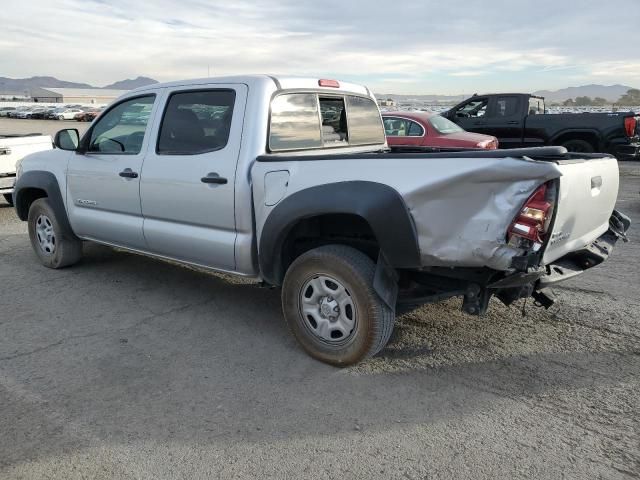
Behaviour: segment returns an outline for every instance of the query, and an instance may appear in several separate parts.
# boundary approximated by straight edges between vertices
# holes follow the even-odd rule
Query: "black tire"
[[[42,264],[46,267],[56,269],[72,265],[78,262],[82,256],[82,241],[62,231],[59,220],[56,215],[47,198],[42,198],[34,201],[30,207],[28,217],[28,229],[32,247]],[[53,248],[48,251],[42,247],[38,235],[38,225],[49,225],[53,232],[52,241]]]
[[[573,140],[568,140],[562,143],[562,146],[566,148],[569,152],[584,153],[593,153],[595,150],[592,144],[587,141],[579,139],[571,139]]]
[[[285,320],[296,339],[310,356],[331,365],[343,367],[354,364],[379,352],[388,342],[392,332],[395,318],[395,311],[387,306],[374,290],[373,285],[376,266],[371,259],[356,249],[341,245],[327,245],[310,250],[296,259],[287,270],[282,289],[282,301]],[[354,325],[350,333],[345,339],[327,342],[312,332],[308,318],[302,312],[303,298],[305,285],[323,275],[327,275],[340,282],[345,288],[355,310]]]
[[[8,204],[12,206],[14,205],[13,202],[12,194],[3,194],[4,199]]]

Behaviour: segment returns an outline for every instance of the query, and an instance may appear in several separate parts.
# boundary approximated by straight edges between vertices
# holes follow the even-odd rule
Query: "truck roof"
[[[171,82],[159,83],[142,87],[132,90],[132,92],[143,92],[151,89],[169,87],[199,85],[218,83],[225,83],[229,84],[238,83],[243,83],[248,85],[249,87],[267,84],[274,84],[277,90],[300,89],[327,90],[327,92],[346,91],[368,96],[372,96],[370,90],[364,86],[338,80],[332,80],[339,82],[339,87],[334,87],[320,86],[319,82],[327,77],[318,78],[274,75],[262,74],[210,77],[194,79],[180,80]]]
[[[517,92],[513,93],[506,93],[500,92],[498,93],[492,93],[478,94],[476,93],[472,95],[472,99],[474,97],[496,96],[500,95],[501,96],[528,96],[528,97],[544,99],[545,98],[541,96],[528,93]]]

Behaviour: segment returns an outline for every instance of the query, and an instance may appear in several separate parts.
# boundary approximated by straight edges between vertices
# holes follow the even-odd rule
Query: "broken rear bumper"
[[[565,280],[572,278],[588,269],[600,264],[608,258],[618,240],[627,241],[626,234],[631,224],[630,219],[623,214],[614,210],[610,219],[610,227],[606,232],[592,243],[557,260],[553,263],[547,266],[547,270],[546,275],[542,276],[537,283],[536,290],[540,290]]]

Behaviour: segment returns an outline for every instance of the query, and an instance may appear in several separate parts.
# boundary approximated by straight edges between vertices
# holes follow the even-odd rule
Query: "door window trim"
[[[156,108],[156,101],[159,95],[155,92],[149,92],[121,99],[122,100],[111,105],[100,114],[98,120],[117,107],[122,104],[129,101],[141,98],[149,97],[153,97],[152,110],[148,121],[146,125],[141,149],[139,153],[127,152],[97,152],[89,150],[92,132],[98,123],[92,124],[90,128],[85,133],[81,140],[80,144],[83,148],[78,153],[85,155],[122,155],[133,156],[142,154],[144,150],[144,144],[152,123],[154,109]]]

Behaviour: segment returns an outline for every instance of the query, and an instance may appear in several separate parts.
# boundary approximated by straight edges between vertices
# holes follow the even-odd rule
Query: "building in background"
[[[116,90],[95,88],[91,89],[67,88],[43,88],[37,87],[31,89],[30,93],[34,102],[43,103],[63,103],[67,104],[71,103],[82,104],[98,104],[96,105],[108,104],[120,96],[127,92],[127,90]]]

